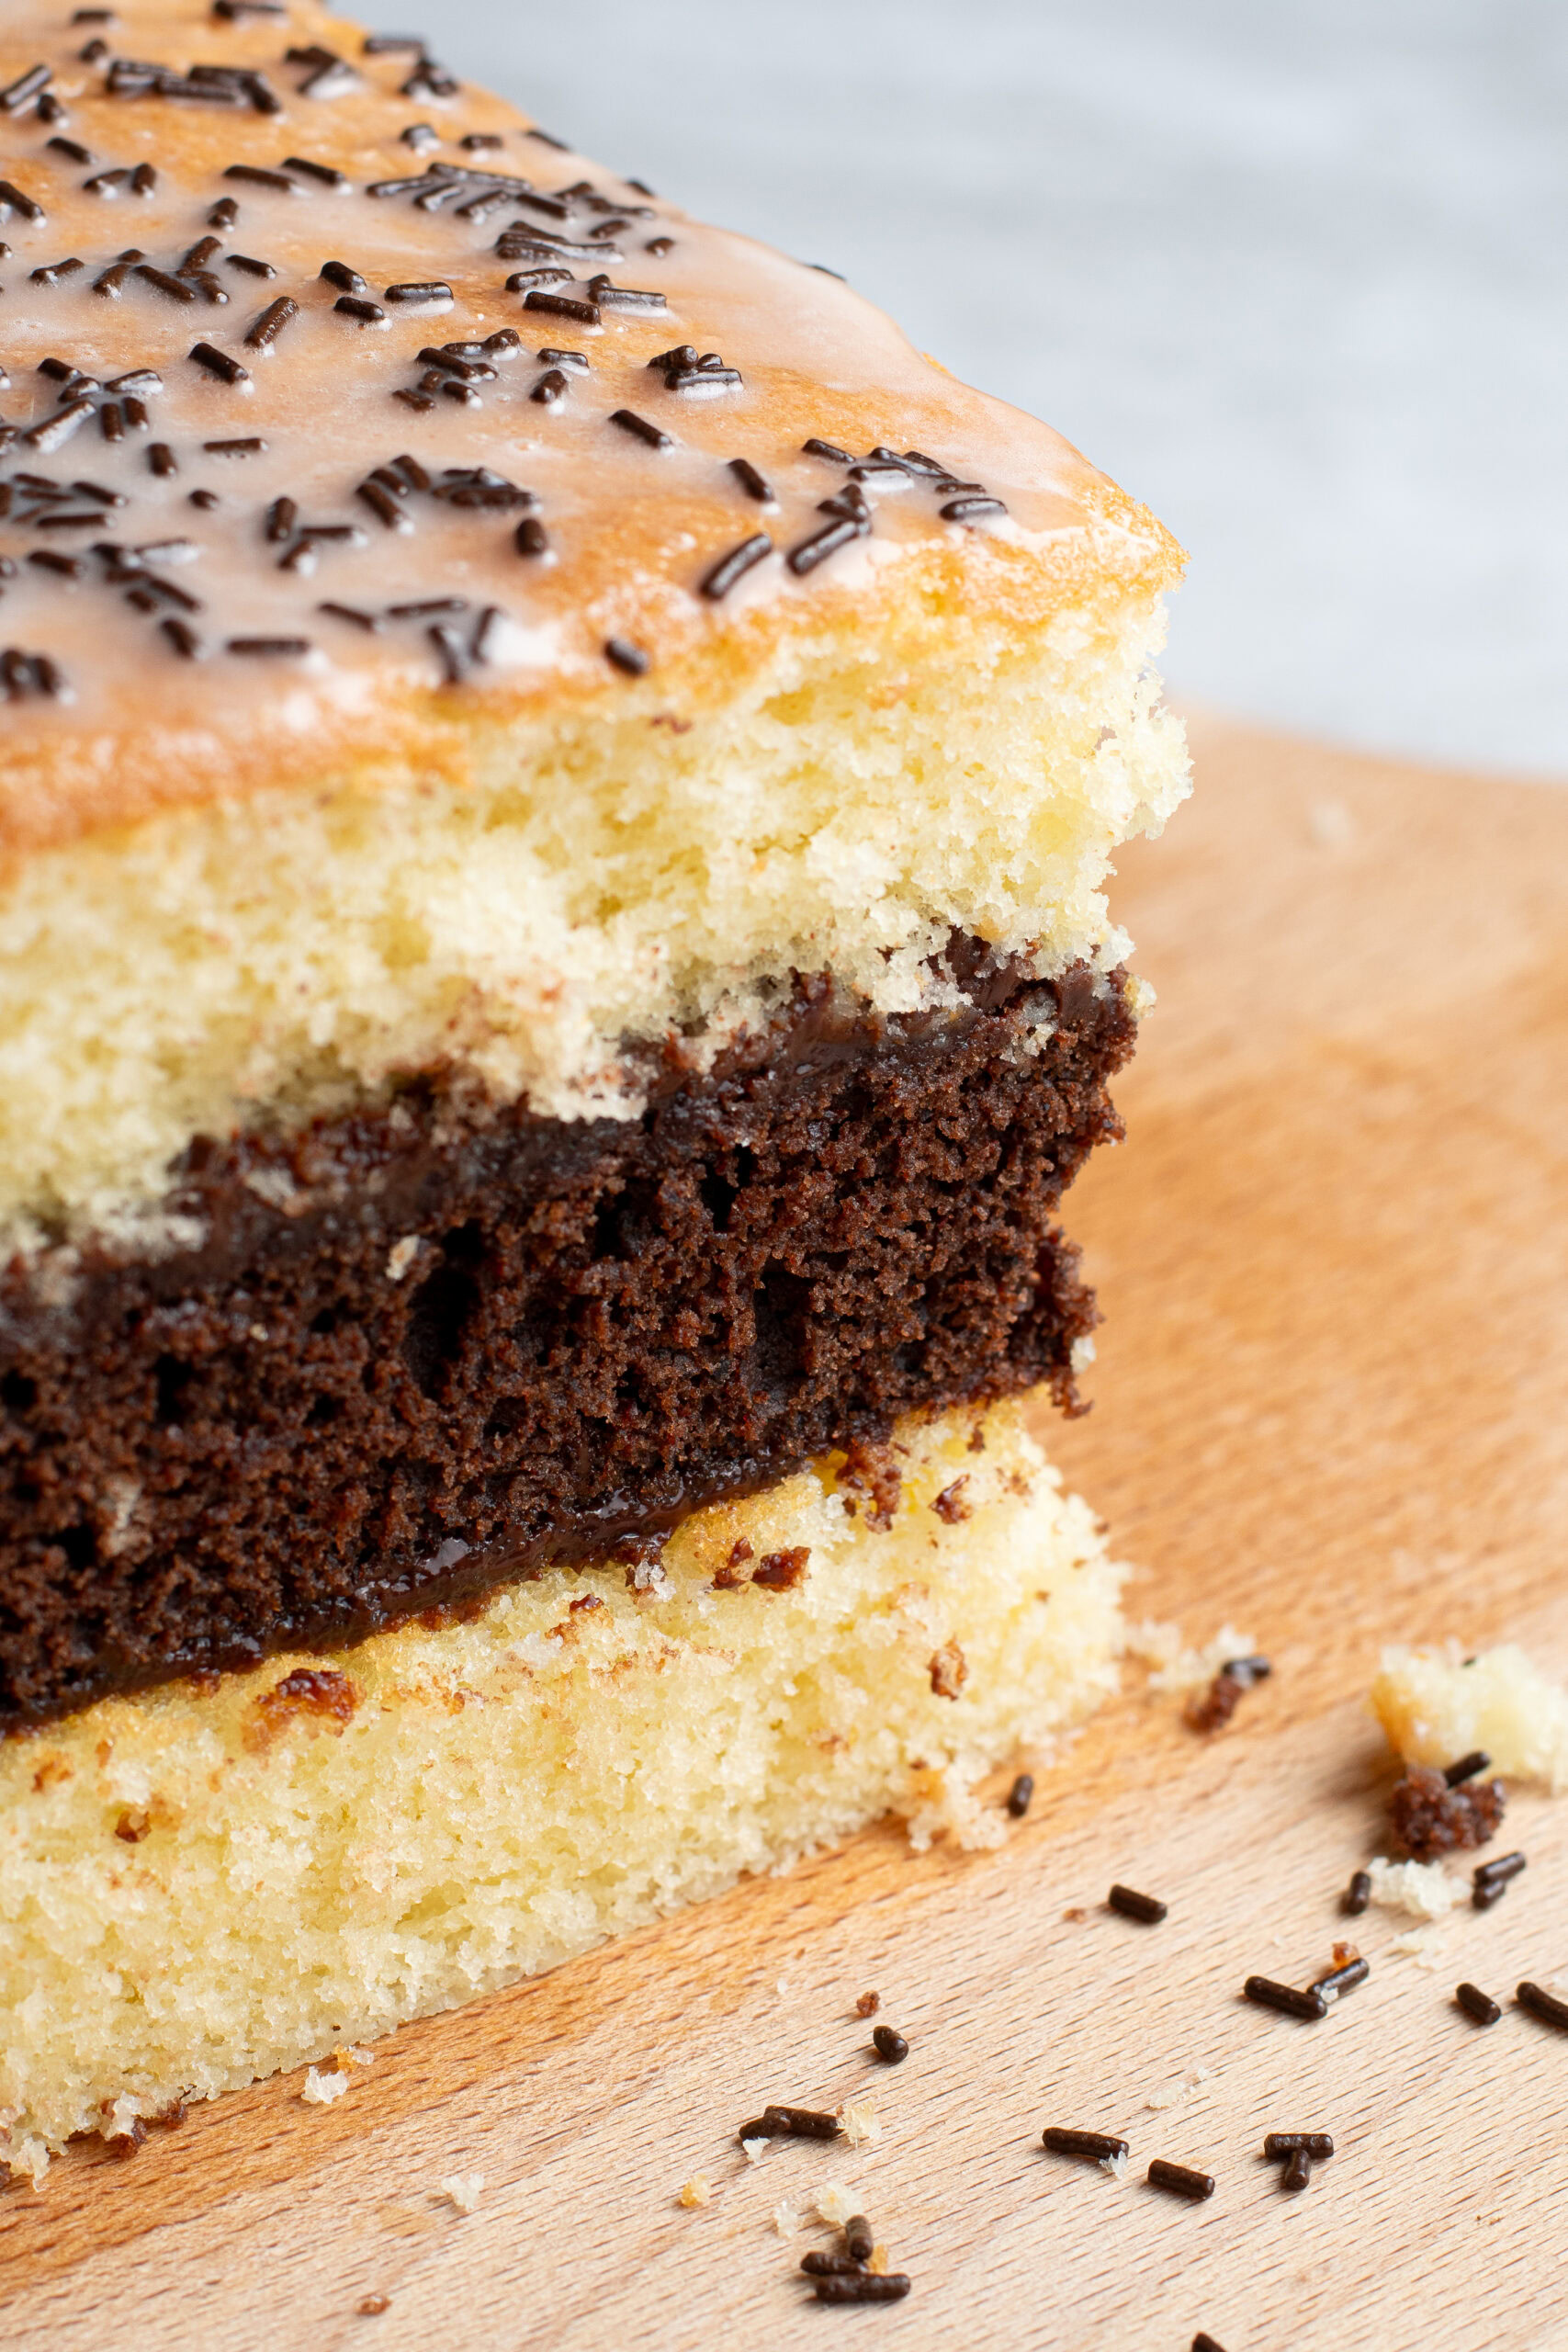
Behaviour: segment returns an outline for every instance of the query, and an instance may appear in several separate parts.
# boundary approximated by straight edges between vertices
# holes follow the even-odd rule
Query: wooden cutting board
[[[1227,1733],[1202,1742],[1141,1676],[1041,1781],[1033,1815],[998,1853],[911,1855],[891,1829],[389,2042],[334,2107],[305,2107],[296,2075],[204,2109],[128,2163],[85,2151],[0,2201],[0,2336],[9,2347],[794,2347],[845,2334],[900,2345],[1184,2351],[1201,2327],[1232,2352],[1496,2352],[1568,2344],[1560,2218],[1568,2187],[1568,2041],[1514,2011],[1483,2033],[1452,2007],[1461,1975],[1505,1997],[1518,1978],[1568,1972],[1568,1867],[1562,1809],[1521,1793],[1509,1817],[1530,1870],[1491,1914],[1456,1911],[1427,1951],[1396,1951],[1413,1922],[1374,1912],[1356,1928],[1372,1977],[1318,2026],[1263,2014],[1237,1998],[1250,1970],[1303,1982],[1327,1963],[1339,1886],[1379,1841],[1387,1771],[1361,1699],[1385,1639],[1522,1640],[1568,1668],[1568,796],[1354,759],[1208,720],[1194,726],[1200,793],[1163,842],[1126,855],[1117,898],[1161,1001],[1121,1097],[1130,1132],[1070,1199],[1107,1313],[1090,1418],[1053,1433],[1057,1453],[1145,1573],[1132,1607],[1206,1641],[1227,1619],[1277,1661]],[[897,2309],[826,2312],[806,2300],[795,2266],[825,2227],[782,2235],[772,2216],[847,2182],[916,2288]],[[769,2097],[829,2105],[870,2088],[884,2136],[854,2152],[778,2142],[748,2165],[734,2130]],[[1303,2197],[1284,2197],[1258,2151],[1269,2128],[1328,2128],[1338,2148]],[[1041,2153],[1047,2121],[1122,2132],[1134,2146],[1129,2181]],[[873,1986],[912,2047],[897,2070],[871,2058],[853,1999]],[[1156,2154],[1211,2169],[1216,2196],[1189,2209],[1143,2185]],[[1113,1878],[1164,1895],[1168,1924],[1144,1929],[1102,1909]],[[436,2185],[468,2172],[486,2179],[478,2211],[461,2215]],[[695,2173],[715,2186],[705,2210],[676,2203]]]

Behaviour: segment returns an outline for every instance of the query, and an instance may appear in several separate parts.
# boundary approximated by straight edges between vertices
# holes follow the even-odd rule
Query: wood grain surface
[[[1107,1310],[1090,1418],[1053,1433],[1055,1449],[1145,1572],[1131,1606],[1205,1641],[1227,1619],[1274,1657],[1277,1674],[1208,1742],[1131,1670],[1125,1694],[1041,1778],[1033,1815],[997,1853],[911,1855],[890,1829],[388,2042],[333,2107],[306,2107],[296,2075],[206,2107],[127,2163],[91,2148],[0,2202],[0,2337],[7,2347],[795,2347],[843,2332],[897,2345],[1184,2351],[1200,2327],[1232,2352],[1502,2352],[1568,2345],[1560,2218],[1568,2191],[1568,2041],[1515,2010],[1482,2032],[1451,2002],[1461,1975],[1505,1998],[1519,1977],[1568,1972],[1568,1866],[1560,1809],[1521,1792],[1508,1822],[1531,1867],[1489,1915],[1457,1909],[1417,1952],[1397,1951],[1415,1923],[1375,1911],[1354,1928],[1372,1976],[1317,2026],[1261,2013],[1237,1997],[1250,1970],[1302,1982],[1326,1964],[1348,1872],[1379,1846],[1387,1772],[1362,1697],[1384,1640],[1517,1636],[1568,1668],[1568,797],[1360,761],[1207,721],[1194,726],[1200,793],[1163,842],[1126,855],[1117,895],[1161,1002],[1121,1093],[1129,1142],[1085,1176],[1069,1204]],[[915,2290],[896,2309],[830,2312],[808,2301],[795,2265],[828,2229],[774,2223],[827,2182],[849,2183]],[[857,2151],[779,2142],[749,2165],[735,2129],[770,2098],[826,2105],[870,2090],[884,2134]],[[1259,2156],[1267,2129],[1330,2129],[1338,2152],[1293,2199]],[[1134,2150],[1128,2181],[1041,2152],[1048,2121],[1122,2132]],[[876,2063],[853,2000],[873,1986],[912,2046],[900,2068]],[[1188,2208],[1143,2184],[1156,2154],[1212,2170],[1217,2194]],[[1113,1878],[1167,1899],[1167,1924],[1144,1928],[1102,1908]],[[483,2174],[479,2209],[460,2214],[437,2183]],[[683,2211],[676,2192],[702,2172],[713,2201]]]

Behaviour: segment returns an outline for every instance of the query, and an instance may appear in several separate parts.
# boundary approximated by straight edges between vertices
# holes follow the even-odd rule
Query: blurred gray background
[[[497,85],[557,133],[692,209],[842,271],[951,368],[1047,419],[1158,511],[1192,552],[1166,667],[1176,692],[1317,735],[1439,761],[1568,775],[1568,0],[357,0],[356,13],[384,29],[421,30],[452,69]]]

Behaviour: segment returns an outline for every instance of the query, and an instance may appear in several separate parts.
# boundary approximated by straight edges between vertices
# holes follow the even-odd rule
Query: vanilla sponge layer
[[[286,1657],[205,1692],[188,1684],[110,1702],[0,1751],[0,2148],[34,2176],[73,2132],[121,2131],[180,2096],[209,2097],[537,1971],[896,1811],[921,1841],[942,1828],[993,1843],[1004,1817],[972,1796],[975,1779],[1018,1747],[1074,1723],[1115,1684],[1122,1578],[1084,1502],[1064,1493],[1015,1404],[902,1425],[896,1436],[898,1506],[886,1527],[834,1455],[759,1498],[699,1512],[671,1537],[658,1570],[560,1569],[497,1596],[474,1622],[431,1631],[415,1623],[332,1657]],[[764,1568],[784,1589],[743,1580]]]
[[[1055,975],[1080,957],[1119,962],[1130,944],[1111,926],[1100,888],[1118,842],[1160,826],[1188,788],[1185,748],[1147,664],[1164,632],[1159,601],[1111,582],[1044,620],[896,604],[885,628],[805,633],[711,681],[702,708],[662,707],[654,681],[620,705],[501,723],[457,710],[445,769],[383,749],[316,785],[170,813],[32,854],[0,883],[0,1240],[27,1240],[35,1227],[147,1226],[174,1158],[196,1133],[224,1135],[261,1114],[341,1111],[405,1072],[452,1065],[545,1115],[637,1117],[644,1094],[626,1044],[701,1031],[697,1059],[760,1016],[792,970],[829,970],[884,1011],[909,1010],[944,992],[925,964],[958,928]]]

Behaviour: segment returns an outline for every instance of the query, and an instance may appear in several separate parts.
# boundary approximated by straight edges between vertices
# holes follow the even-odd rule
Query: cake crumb
[[[815,2193],[813,2201],[818,2217],[829,2226],[842,2228],[859,2211],[858,2194],[848,2183],[835,2182],[819,2188]]]
[[[308,2070],[299,2096],[304,2103],[324,2105],[332,2103],[345,2094],[349,2087],[349,2075],[334,2066],[325,2070],[311,2066]]]
[[[757,2136],[741,2140],[740,2144],[745,2160],[751,2165],[759,2163],[768,2144],[767,2136]]]
[[[1185,1647],[1179,1626],[1158,1621],[1145,1621],[1129,1632],[1124,1645],[1125,1654],[1151,1667],[1147,1687],[1151,1691],[1186,1691],[1209,1682],[1228,1663],[1257,1655],[1257,1645],[1252,1636],[1225,1623],[1210,1642],[1199,1648]]]
[[[357,2314],[364,2316],[375,2316],[383,2314],[390,2306],[390,2298],[385,2295],[370,2295],[362,2299],[356,2307]]]
[[[874,2245],[865,2266],[867,2272],[874,2276],[886,2276],[890,2268],[890,2259],[887,2247],[879,2242]]]
[[[882,2125],[874,2100],[868,2096],[844,2102],[838,2111],[844,2137],[850,2147],[877,2143],[882,2136]]]
[[[1165,2112],[1181,2104],[1199,2087],[1213,2076],[1213,2069],[1207,2066],[1200,2066],[1149,2095],[1144,2101],[1145,2110],[1152,2112]]]
[[[400,1282],[412,1265],[419,1254],[421,1244],[417,1236],[405,1236],[397,1241],[389,1251],[386,1265],[386,1278],[394,1283]]]
[[[1444,1649],[1390,1648],[1384,1652],[1370,1700],[1393,1750],[1407,1763],[1443,1767],[1455,1758],[1480,1748],[1506,1779],[1539,1781],[1556,1794],[1568,1790],[1568,1691],[1544,1675],[1517,1645],[1507,1645],[1467,1657],[1452,1643]]]
[[[880,1996],[876,1991],[867,1991],[858,1996],[855,2006],[856,2015],[862,2018],[869,2018],[876,2015],[881,2006]]]
[[[691,2209],[705,2208],[712,2201],[713,2190],[711,2182],[705,2175],[699,2174],[694,2176],[682,2184],[678,2193],[678,2202],[682,2208]]]
[[[1099,2165],[1120,2184],[1124,2184],[1127,2177],[1129,2158],[1127,2154],[1119,2152],[1099,2159]]]
[[[437,2194],[450,2203],[460,2214],[468,2215],[478,2209],[485,2186],[485,2177],[478,2172],[445,2176],[436,2183]]]
[[[1440,1917],[1451,1909],[1457,1894],[1454,1882],[1448,1877],[1439,1862],[1424,1863],[1414,1860],[1396,1862],[1379,1856],[1368,1864],[1373,1903],[1427,1921]]]
[[[937,1649],[929,1661],[930,1682],[933,1694],[948,1700],[956,1701],[969,1678],[969,1669],[962,1648],[955,1639],[951,1638]]]

